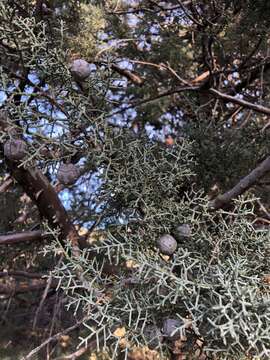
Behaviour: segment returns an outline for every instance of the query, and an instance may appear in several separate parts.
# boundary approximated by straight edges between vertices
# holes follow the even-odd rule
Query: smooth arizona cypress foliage
[[[72,357],[105,351],[110,359],[134,358],[134,349],[151,348],[154,358],[239,359],[244,356],[268,359],[270,355],[269,264],[269,132],[269,42],[267,38],[270,17],[267,1],[75,1],[9,1],[0,3],[0,152],[0,264],[1,322],[5,331],[0,330],[0,357],[9,359],[22,358],[58,359],[65,355]]]

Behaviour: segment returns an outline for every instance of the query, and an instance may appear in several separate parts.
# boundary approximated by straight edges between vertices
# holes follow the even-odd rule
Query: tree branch
[[[217,98],[219,98],[227,102],[231,102],[253,110],[257,112],[262,113],[268,115],[270,115],[270,108],[265,107],[260,105],[254,104],[247,101],[243,100],[239,98],[234,97],[230,95],[225,94],[213,88],[210,88],[208,91]]]
[[[2,283],[0,283],[0,294],[6,294],[11,296],[15,294],[25,293],[28,292],[37,291],[43,289],[47,286],[47,279],[32,279],[29,281],[24,281],[16,282],[18,281],[13,281]],[[58,282],[59,281],[56,280],[52,281],[51,286],[52,288],[56,288],[58,286]]]
[[[133,108],[143,105],[167,96],[173,95],[177,93],[188,91],[197,91],[201,88],[198,86],[182,86],[184,87],[177,88],[174,90],[163,92],[152,97],[149,97],[141,100],[137,102],[132,103],[121,109],[111,113],[107,116],[105,117],[110,117],[121,113]]]
[[[35,278],[41,278],[46,275],[39,273],[31,273],[24,271],[10,271],[6,270],[8,271],[1,271],[0,273],[0,277],[5,277],[9,276],[14,277],[23,277],[32,279]]]
[[[143,85],[144,81],[144,79],[140,77],[140,76],[129,70],[125,69],[124,69],[120,67],[115,64],[111,64],[111,68],[115,71],[121,75],[125,77],[129,80],[136,85],[141,86]]]
[[[11,174],[18,182],[21,185],[25,192],[37,206],[40,214],[44,218],[48,220],[49,224],[53,229],[60,228],[60,240],[64,241],[69,239],[74,249],[78,248],[79,242],[82,247],[83,245],[83,239],[79,237],[75,228],[71,222],[66,211],[55,190],[45,175],[37,168],[26,168],[21,167],[16,163],[11,161],[7,161],[8,166]]]
[[[84,318],[76,323],[76,324],[68,328],[61,332],[59,332],[56,334],[45,340],[44,342],[34,349],[21,360],[29,360],[36,354],[45,346],[51,342],[57,340],[63,335],[65,335],[76,329],[80,326],[86,321],[87,321],[87,317]]]
[[[10,187],[13,182],[13,179],[8,175],[1,185],[0,186],[0,193],[2,193],[6,192],[6,190]]]
[[[264,161],[249,174],[245,177],[236,185],[230,190],[223,194],[219,195],[213,200],[209,204],[209,210],[217,210],[221,208],[230,203],[233,199],[242,194],[246,191],[256,183],[258,179],[262,178],[268,172],[270,172],[270,155]]]
[[[25,231],[27,232],[17,233],[13,233],[5,235],[1,235],[0,238],[0,246],[2,245],[15,244],[28,241],[34,242],[32,241],[40,241],[45,239],[46,238],[42,235],[41,231]]]
[[[178,93],[188,91],[193,91],[197,92],[204,91],[203,86],[184,86],[173,90],[167,91],[156,95],[156,96],[151,97],[132,103],[121,109],[108,115],[110,117],[124,112],[128,110],[157,100],[163,97],[169,96]],[[206,90],[216,97],[226,102],[230,102],[241,106],[245,108],[248,108],[260,113],[267,114],[265,115],[270,115],[270,108],[260,105],[254,104],[245,100],[240,99],[230,95],[225,94],[213,88]]]
[[[53,360],[75,360],[79,358],[88,351],[96,349],[97,345],[97,341],[95,339],[86,345],[80,348],[74,352],[70,354],[61,356]]]

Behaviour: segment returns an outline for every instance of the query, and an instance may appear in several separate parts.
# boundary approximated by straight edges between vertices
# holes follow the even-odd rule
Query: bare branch
[[[164,97],[176,94],[177,93],[188,91],[197,91],[201,88],[198,86],[183,86],[183,87],[168,91],[158,94],[155,96],[146,98],[137,102],[132,103],[121,109],[108,115],[107,117],[110,117],[124,112],[132,108],[133,108],[152,102]]]
[[[15,281],[11,281],[3,283],[0,283],[0,294],[7,294],[11,296],[17,294],[29,292],[36,291],[43,289],[47,286],[47,279],[32,279],[32,280],[25,282],[27,281],[18,281],[20,282]],[[51,288],[56,288],[58,284],[58,281],[54,280],[51,284]]]
[[[262,178],[266,173],[270,172],[270,155],[264,161],[249,174],[245,177],[236,185],[230,190],[223,194],[219,195],[213,200],[209,204],[209,209],[213,210],[217,210],[221,208],[230,203],[233,199],[242,194],[246,191],[256,183],[258,179]]]
[[[111,68],[121,75],[126,77],[129,80],[136,85],[141,86],[143,85],[144,81],[144,79],[140,77],[140,76],[129,70],[121,68],[115,64],[113,64],[112,63]]]
[[[61,241],[69,240],[73,246],[74,249],[77,248],[81,240],[74,226],[70,221],[66,211],[55,190],[45,175],[38,168],[31,168],[25,169],[21,167],[16,163],[9,161],[7,161],[10,172],[13,176],[23,188],[25,192],[38,207],[40,215],[47,220],[52,228],[60,228],[61,231],[60,236]]]
[[[1,185],[0,186],[0,193],[2,193],[6,192],[6,190],[10,187],[13,182],[13,179],[8,175]]]
[[[15,244],[28,241],[34,242],[32,241],[40,241],[45,239],[46,238],[42,235],[41,231],[25,231],[27,232],[17,233],[13,233],[5,235],[1,235],[0,238],[0,246],[2,245]]]
[[[268,115],[270,115],[270,108],[265,107],[260,105],[254,104],[247,101],[243,100],[239,98],[234,97],[230,95],[225,94],[213,88],[210,88],[208,91],[216,97],[221,99],[227,102],[231,102],[253,110],[257,112],[262,113]]]
[[[35,317],[33,321],[32,329],[35,330],[39,315],[41,311],[47,296],[49,291],[50,290],[53,279],[52,275],[50,273],[50,277],[48,279],[47,284],[45,288],[40,302],[35,314]]]
[[[57,340],[63,335],[65,335],[76,329],[80,326],[86,321],[87,321],[87,317],[84,318],[76,323],[76,324],[68,328],[61,332],[59,332],[56,334],[47,339],[44,342],[34,349],[23,358],[22,360],[29,360],[43,348],[48,344],[53,341]]]
[[[0,273],[0,277],[5,277],[9,276],[14,277],[18,277],[33,278],[41,278],[45,275],[44,274],[38,273],[31,273],[24,271],[10,271],[6,270],[8,271],[1,271]]]
[[[70,354],[61,356],[53,360],[75,360],[79,358],[88,351],[96,348],[97,344],[96,340],[94,340],[90,342],[86,347],[82,347],[80,348],[76,351]]]

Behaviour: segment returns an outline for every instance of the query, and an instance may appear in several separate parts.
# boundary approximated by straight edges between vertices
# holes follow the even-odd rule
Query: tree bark
[[[0,283],[0,294],[4,294],[12,296],[13,295],[18,294],[35,291],[38,291],[45,288],[47,284],[47,279],[33,279],[29,280],[16,282],[18,281],[11,281],[3,283]],[[58,281],[54,280],[51,284],[51,288],[56,288],[58,284]]]
[[[83,239],[80,238],[74,226],[71,222],[66,211],[55,190],[46,177],[38,168],[23,168],[22,166],[18,166],[18,163],[10,161],[6,161],[11,174],[22,187],[25,192],[37,206],[41,217],[48,220],[49,225],[54,229],[59,228],[60,230],[60,234],[59,239],[64,242],[67,240],[70,241],[74,249],[79,246],[83,246]]]
[[[15,244],[28,241],[32,242],[39,241],[40,241],[46,238],[42,235],[41,231],[25,231],[27,232],[17,233],[13,233],[5,235],[0,236],[0,246],[3,245]]]
[[[264,161],[249,174],[241,180],[230,190],[223,194],[219,195],[213,200],[209,204],[209,210],[217,210],[221,208],[230,203],[233,199],[242,194],[246,191],[256,183],[258,179],[262,178],[266,173],[270,171],[270,155]]]

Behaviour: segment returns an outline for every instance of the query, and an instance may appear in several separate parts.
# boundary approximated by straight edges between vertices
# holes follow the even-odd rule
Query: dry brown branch
[[[40,302],[35,314],[35,317],[34,317],[32,329],[34,330],[36,327],[37,321],[42,308],[44,304],[46,298],[51,287],[51,286],[53,279],[51,274],[50,277],[48,279],[47,284],[43,292],[43,294]]]
[[[121,68],[115,64],[112,64],[111,67],[112,69],[121,75],[126,77],[129,80],[136,85],[141,86],[143,85],[144,81],[144,79],[142,78],[137,74],[129,70]]]
[[[88,347],[82,347],[80,348],[76,351],[68,355],[66,355],[58,357],[55,359],[53,360],[75,360],[79,358],[88,351],[92,349],[96,349],[97,342],[95,340],[91,342],[86,346]]]
[[[202,82],[203,81],[207,80],[209,78],[210,74],[209,70],[206,71],[198,76],[190,82],[193,84],[198,84]]]
[[[209,209],[213,210],[217,210],[227,205],[234,199],[246,191],[256,183],[258,179],[262,178],[266,173],[270,171],[270,156],[268,156],[261,164],[252,171],[247,176],[240,180],[238,184],[237,184],[230,190],[223,194],[219,195],[213,200],[209,204]]]
[[[263,127],[262,132],[265,132],[270,126],[270,121],[268,121],[266,125]]]
[[[270,214],[268,210],[266,208],[259,199],[258,201],[257,199],[257,203],[259,204],[259,210],[263,213],[264,217],[268,220],[270,220]]]
[[[68,328],[61,332],[59,332],[56,334],[52,336],[47,339],[41,344],[37,347],[35,348],[22,359],[23,360],[28,360],[32,359],[35,354],[36,354],[43,348],[48,344],[53,341],[54,341],[58,340],[61,336],[65,335],[76,329],[83,324],[83,322],[87,321],[88,318],[86,317],[84,318],[76,323],[76,324]]]
[[[0,277],[18,277],[33,278],[41,278],[45,275],[44,274],[38,273],[31,273],[24,271],[13,271],[5,270],[0,272]]]
[[[169,7],[165,7],[160,5],[153,1],[151,1],[157,8],[157,10],[155,10],[149,7],[141,7],[131,8],[124,10],[119,10],[115,9],[112,11],[108,11],[107,14],[112,15],[120,15],[137,14],[141,12],[146,12],[155,13],[167,11],[172,11],[181,8],[181,7],[190,5],[191,1],[189,0],[188,1],[184,1],[181,5],[177,5]]]
[[[157,96],[147,98],[137,102],[132,103],[121,109],[108,115],[110,117],[124,112],[128,110],[157,100],[163,97],[170,96],[179,93],[189,91],[196,91],[194,92],[207,91],[201,86],[184,86],[173,90],[168,91],[155,95]],[[220,99],[226,102],[230,102],[255,111],[263,114],[270,115],[270,108],[260,105],[249,102],[221,92],[213,88],[206,90],[215,97]]]
[[[7,281],[3,283],[0,283],[0,294],[6,294],[11,296],[17,294],[29,292],[36,291],[43,289],[47,286],[47,280],[45,279],[33,279],[29,280],[25,281]],[[54,280],[51,284],[51,288],[56,288],[58,284],[58,281]]]
[[[20,163],[6,159],[6,163],[10,174],[20,185],[29,197],[37,206],[41,217],[47,220],[52,229],[60,228],[60,236],[59,238],[64,244],[67,240],[71,242],[72,246],[73,255],[78,255],[78,250],[79,246],[83,247],[84,241],[79,236],[74,226],[70,220],[66,211],[55,190],[47,178],[42,172],[42,171],[35,167],[31,167],[25,168],[19,165]],[[7,122],[1,122],[0,126],[3,130],[7,126]],[[3,243],[11,239],[3,238]],[[35,236],[37,236],[36,232]]]
[[[9,161],[7,161],[8,166],[11,174],[22,187],[26,193],[37,206],[41,217],[47,219],[49,224],[53,229],[58,228],[60,229],[60,240],[64,242],[68,239],[71,243],[74,250],[80,245],[82,245],[82,240],[77,233],[76,229],[70,221],[66,211],[55,190],[45,175],[38,168],[29,168],[25,169],[16,163]]]
[[[213,95],[216,97],[221,99],[227,102],[231,102],[232,103],[237,104],[244,107],[244,108],[248,108],[260,113],[267,114],[265,115],[270,115],[270,108],[255,104],[252,103],[233,96],[225,94],[213,88],[210,88],[208,91]]]
[[[1,245],[16,244],[21,242],[32,241],[40,241],[45,239],[46,238],[42,235],[41,231],[24,231],[26,232],[18,233],[13,233],[5,235],[1,235],[0,238],[0,247]]]
[[[184,87],[177,88],[174,90],[172,90],[160,93],[155,96],[140,100],[140,101],[132,103],[123,108],[107,115],[108,118],[115,115],[122,113],[130,109],[135,108],[139,106],[144,105],[157,100],[164,97],[173,95],[179,93],[187,91],[196,91],[200,90],[200,87],[198,86],[182,86]]]
[[[13,179],[8,175],[0,186],[0,193],[2,193],[6,192],[8,188],[12,185],[13,181]]]

